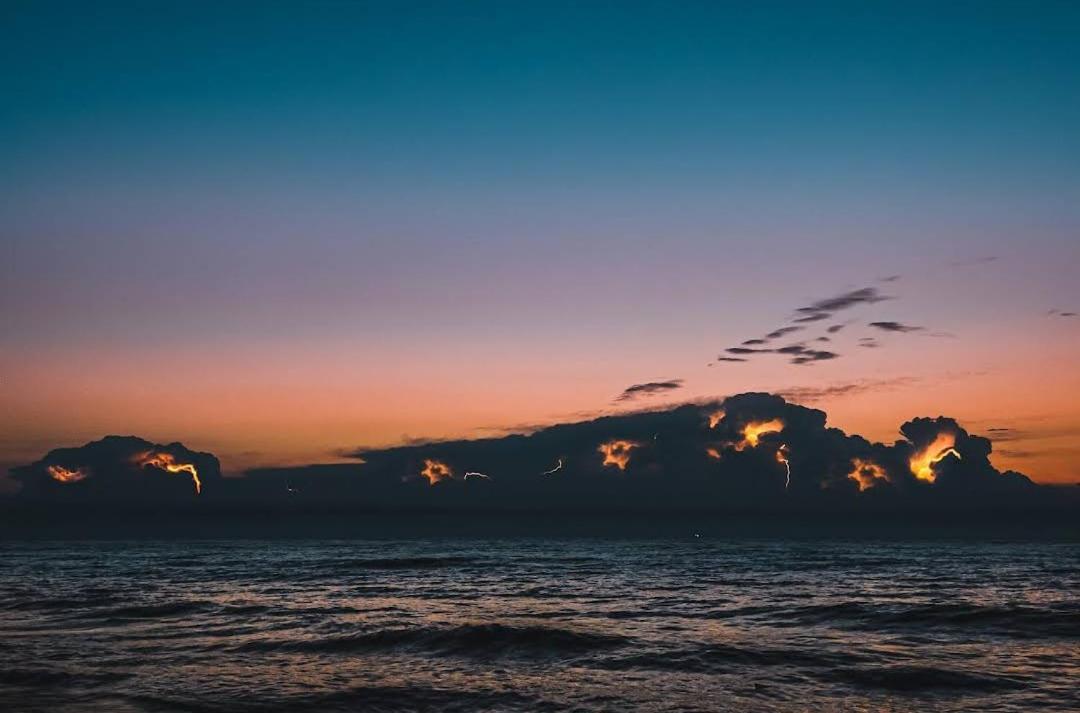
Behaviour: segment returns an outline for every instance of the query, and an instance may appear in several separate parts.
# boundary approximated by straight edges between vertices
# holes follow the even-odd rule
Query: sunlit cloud
[[[421,476],[427,479],[430,485],[434,485],[443,480],[453,478],[453,471],[448,465],[440,461],[432,459],[425,459],[423,468],[420,473]]]
[[[951,433],[940,433],[935,440],[911,457],[909,464],[910,469],[913,475],[920,480],[930,483],[935,482],[937,476],[933,466],[949,455],[953,455],[961,459],[960,453],[954,448],[956,441],[955,435]]]
[[[743,436],[743,440],[736,445],[736,450],[743,450],[747,447],[756,448],[761,438],[764,434],[781,432],[785,425],[783,421],[779,419],[773,419],[766,421],[751,421],[745,425],[742,432]]]
[[[73,483],[81,481],[89,476],[89,470],[84,468],[69,469],[59,465],[49,465],[46,469],[50,477],[54,480],[61,483]]]
[[[873,461],[860,458],[852,458],[852,471],[846,476],[857,484],[859,492],[863,491],[878,484],[888,481],[887,471],[881,466]]]
[[[640,447],[640,443],[633,441],[620,439],[616,439],[603,443],[598,447],[598,451],[604,456],[603,463],[604,466],[615,466],[621,471],[625,470],[630,461],[631,451],[635,448]]]
[[[172,474],[187,473],[191,476],[196,495],[201,493],[202,486],[195,464],[177,462],[176,458],[170,453],[158,451],[148,451],[135,456],[134,462],[143,467],[153,467]]]

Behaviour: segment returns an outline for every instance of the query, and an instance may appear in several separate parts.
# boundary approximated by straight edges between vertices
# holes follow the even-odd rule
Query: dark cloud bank
[[[825,412],[789,403],[777,395],[750,392],[711,403],[605,417],[585,422],[555,425],[530,434],[475,440],[419,443],[384,449],[356,449],[356,463],[254,470],[242,478],[222,478],[217,458],[176,444],[159,445],[131,437],[108,437],[81,447],[54,450],[39,461],[11,471],[23,488],[5,504],[6,511],[64,509],[105,515],[121,506],[150,513],[161,511],[274,513],[280,521],[294,513],[343,512],[501,512],[562,513],[563,521],[585,512],[624,513],[626,519],[648,513],[750,510],[761,513],[810,512],[953,512],[991,507],[1047,506],[1076,509],[1075,489],[1039,486],[1017,472],[1000,472],[990,464],[991,440],[970,434],[950,418],[916,418],[902,425],[901,438],[892,444],[875,443],[827,426]],[[200,486],[198,490],[187,463],[195,467]]]

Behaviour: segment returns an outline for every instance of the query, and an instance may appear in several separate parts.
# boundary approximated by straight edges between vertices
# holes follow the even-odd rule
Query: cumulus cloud
[[[360,466],[324,466],[319,470],[278,469],[251,472],[245,486],[252,492],[284,493],[286,481],[309,495],[339,502],[355,500],[382,507],[413,505],[449,507],[581,507],[600,508],[727,507],[757,503],[802,503],[805,507],[867,504],[962,503],[999,496],[1008,501],[1041,490],[1022,475],[997,471],[989,462],[990,440],[969,434],[952,418],[914,419],[901,426],[901,438],[892,444],[878,443],[827,426],[825,412],[795,404],[778,395],[749,392],[721,400],[555,425],[531,434],[371,450],[355,453],[365,460]],[[790,397],[808,400],[896,386],[903,382],[882,380],[789,391]],[[483,472],[491,479],[431,478],[423,475],[433,462],[449,473]]]
[[[683,379],[673,379],[664,381],[648,382],[632,385],[626,388],[614,401],[620,402],[667,393],[683,388]]]
[[[344,507],[477,509],[482,508],[585,508],[644,509],[799,505],[810,508],[969,504],[976,502],[1016,503],[1026,497],[1050,497],[1054,489],[1038,487],[1020,473],[999,471],[990,463],[991,440],[967,432],[957,421],[946,417],[912,419],[900,427],[901,438],[892,443],[874,442],[827,425],[826,413],[767,393],[745,393],[719,400],[552,425],[532,433],[469,440],[433,441],[350,452],[358,463],[252,470],[242,478],[222,480],[216,458],[175,444],[161,445],[134,438],[110,437],[79,448],[55,449],[39,461],[13,470],[23,487],[17,498],[58,502],[174,502],[200,508],[206,502],[228,502],[254,508],[260,503],[285,503],[289,507]],[[882,381],[789,390],[788,397],[805,400],[838,396],[899,384]],[[196,495],[188,465],[196,469],[202,484],[202,495]]]
[[[222,479],[219,461],[213,455],[190,450],[181,443],[159,444],[129,436],[108,436],[79,447],[55,449],[35,463],[12,469],[12,477],[21,484],[20,495],[25,498],[44,499],[144,502],[167,501],[188,501],[209,495],[220,487]]]

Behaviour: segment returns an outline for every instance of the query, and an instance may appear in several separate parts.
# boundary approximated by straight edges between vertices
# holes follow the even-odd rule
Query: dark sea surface
[[[806,710],[925,711],[1080,710],[1080,548],[1076,544],[1012,543],[721,540],[692,538],[655,540],[548,539],[367,541],[253,541],[34,543],[0,543],[0,711],[552,711],[561,710],[800,711]]]

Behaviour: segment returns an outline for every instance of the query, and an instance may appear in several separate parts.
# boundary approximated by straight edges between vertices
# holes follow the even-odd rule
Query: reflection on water
[[[512,541],[95,543],[0,544],[0,709],[21,711],[510,710],[912,710],[1022,710],[1080,708],[1080,602],[1080,553],[1074,545],[782,542],[533,540]]]

